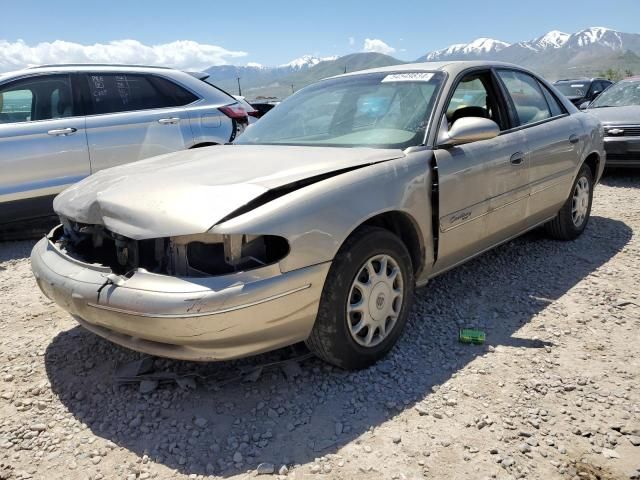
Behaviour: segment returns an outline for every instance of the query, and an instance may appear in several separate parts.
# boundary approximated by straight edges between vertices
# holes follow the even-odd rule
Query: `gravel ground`
[[[40,294],[31,275],[28,257],[33,241],[0,244],[0,479],[199,478],[203,477],[248,478],[264,473],[291,479],[554,478],[605,479],[640,478],[640,355],[640,295],[637,288],[640,277],[640,174],[620,173],[607,177],[597,191],[591,221],[584,235],[572,244],[549,241],[539,231],[531,233],[438,278],[417,292],[415,306],[404,336],[387,360],[368,370],[349,374],[302,355],[302,349],[289,349],[241,361],[209,364],[170,361],[146,357],[112,345],[82,329],[64,312]],[[487,332],[487,343],[481,347],[457,343],[458,326],[478,326]],[[142,371],[151,370],[142,380],[124,384],[121,368],[141,359]]]

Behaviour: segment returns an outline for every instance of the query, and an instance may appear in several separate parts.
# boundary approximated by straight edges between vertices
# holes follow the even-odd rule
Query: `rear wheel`
[[[589,220],[592,203],[593,193],[593,179],[590,168],[585,164],[581,168],[575,181],[570,195],[556,217],[545,225],[546,230],[551,237],[561,240],[572,240],[578,237],[585,229]]]
[[[318,356],[329,363],[347,369],[364,368],[374,363],[388,352],[399,338],[406,322],[413,296],[414,280],[411,259],[406,247],[396,235],[382,228],[364,227],[355,232],[345,243],[336,256],[326,279],[315,324],[307,343],[308,347]]]

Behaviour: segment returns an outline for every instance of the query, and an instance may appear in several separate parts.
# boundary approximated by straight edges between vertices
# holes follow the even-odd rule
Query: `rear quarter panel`
[[[585,112],[581,112],[575,116],[577,116],[583,127],[585,136],[584,155],[583,160],[593,153],[597,154],[599,158],[598,169],[594,182],[598,183],[602,176],[606,162],[606,154],[604,144],[604,128],[601,122],[595,117]]]

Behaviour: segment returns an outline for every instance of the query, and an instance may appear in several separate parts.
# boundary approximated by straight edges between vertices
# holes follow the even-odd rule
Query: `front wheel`
[[[403,242],[394,234],[381,228],[363,227],[356,231],[343,245],[334,260],[324,285],[317,318],[310,336],[306,342],[311,351],[327,362],[345,369],[357,369],[364,368],[374,363],[388,352],[400,337],[407,319],[414,291],[414,279],[411,258]]]
[[[555,218],[545,225],[547,233],[554,238],[561,240],[572,240],[576,238],[583,232],[587,225],[590,215],[592,205],[593,193],[593,179],[590,168],[586,165],[583,165],[580,170],[576,179],[569,197]]]

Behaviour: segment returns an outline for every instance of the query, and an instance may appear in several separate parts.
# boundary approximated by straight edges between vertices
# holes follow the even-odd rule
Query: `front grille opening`
[[[82,262],[109,267],[114,273],[125,274],[136,268],[143,268],[154,273],[165,273],[167,264],[166,257],[167,239],[134,240],[113,233],[99,226],[78,224],[72,224],[65,222],[64,229],[59,229],[52,240],[56,241],[66,254]]]

